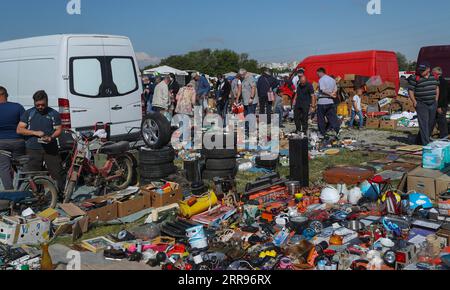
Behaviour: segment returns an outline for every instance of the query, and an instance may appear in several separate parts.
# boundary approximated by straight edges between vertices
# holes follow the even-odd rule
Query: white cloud
[[[156,56],[152,56],[145,52],[136,52],[136,56],[138,63],[139,61],[140,66],[144,67],[150,65],[154,64],[158,64],[161,60],[161,58]]]

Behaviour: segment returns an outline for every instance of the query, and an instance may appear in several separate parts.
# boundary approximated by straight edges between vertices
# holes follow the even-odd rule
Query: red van
[[[389,81],[395,83],[397,90],[400,88],[399,77],[399,68],[396,53],[389,51],[382,51],[373,50],[367,51],[345,53],[325,55],[313,56],[308,57],[301,62],[298,66],[297,69],[303,68],[309,81],[315,82],[319,81],[316,72],[321,67],[326,68],[327,74],[337,77],[343,77],[347,74],[354,74],[369,77],[376,76],[380,76],[383,81]]]
[[[424,62],[428,62],[432,68],[437,67],[441,67],[443,71],[443,77],[450,81],[450,45],[443,45],[441,46],[434,46],[424,47],[420,50],[417,63],[420,64]]]

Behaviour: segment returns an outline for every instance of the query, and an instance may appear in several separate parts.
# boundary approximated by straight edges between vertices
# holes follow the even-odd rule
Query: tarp
[[[188,73],[185,71],[179,70],[175,68],[168,66],[161,66],[159,67],[158,67],[146,70],[142,73],[147,74],[151,74],[158,73],[162,75],[167,75],[171,73],[181,76],[188,76]]]

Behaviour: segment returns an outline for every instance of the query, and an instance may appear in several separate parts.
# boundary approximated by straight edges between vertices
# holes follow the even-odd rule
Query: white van
[[[49,96],[49,106],[60,112],[61,117],[64,128],[69,128],[79,131],[91,131],[96,123],[101,122],[111,125],[111,140],[126,140],[138,136],[142,118],[142,86],[140,72],[131,42],[127,37],[103,35],[54,35],[9,41],[0,43],[0,86],[6,87],[10,96],[9,101],[20,103],[27,109],[33,106],[32,95],[39,90],[45,90]],[[129,135],[130,130],[135,134]]]

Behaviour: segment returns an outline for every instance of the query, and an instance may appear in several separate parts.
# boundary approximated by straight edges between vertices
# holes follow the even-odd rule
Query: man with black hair
[[[418,66],[418,70],[416,74],[408,78],[409,86],[409,95],[416,110],[420,129],[417,140],[419,144],[425,146],[429,144],[431,140],[431,135],[435,125],[436,115],[439,97],[439,81],[431,73],[431,67],[429,63],[423,63]]]
[[[25,154],[25,144],[23,138],[16,131],[18,123],[19,124],[21,115],[25,112],[25,110],[22,105],[16,103],[8,102],[8,93],[6,88],[0,86],[0,150],[6,151],[4,155],[0,153],[0,176],[4,190],[13,190],[13,175],[11,163],[11,158],[7,155],[11,154],[11,157],[17,157]]]
[[[227,112],[231,91],[231,86],[230,82],[226,79],[224,75],[219,74],[218,76],[218,80],[216,86],[216,87],[217,109],[218,113],[223,119],[224,123]]]
[[[317,104],[317,109],[318,125],[320,133],[323,138],[326,134],[327,130],[327,126],[326,119],[328,122],[328,127],[332,128],[336,133],[337,138],[340,133],[340,124],[335,107],[335,103],[334,101],[337,97],[337,85],[335,80],[326,74],[326,70],[324,68],[320,68],[316,71],[319,78],[319,91],[316,97],[318,102],[313,102]]]
[[[51,177],[56,180],[60,194],[64,189],[63,173],[57,140],[60,136],[62,132],[61,120],[58,112],[48,106],[48,94],[44,91],[38,91],[33,95],[34,107],[26,111],[21,118],[17,128],[17,133],[24,136],[26,141],[26,150],[27,154],[30,158],[29,162],[26,166],[25,170],[29,172],[37,171],[41,171],[43,166],[44,160]]]

